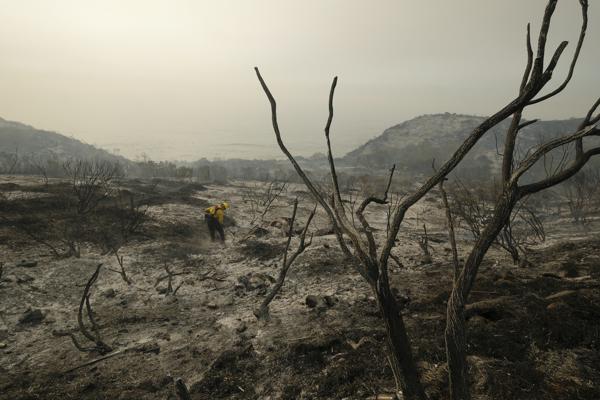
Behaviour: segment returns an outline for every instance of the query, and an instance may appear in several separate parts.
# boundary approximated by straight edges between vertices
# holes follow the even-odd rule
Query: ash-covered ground
[[[282,290],[271,303],[269,321],[258,321],[253,314],[278,275],[286,240],[286,217],[290,217],[294,197],[299,199],[297,226],[301,227],[315,204],[301,186],[289,185],[260,223],[251,192],[265,190],[261,184],[245,182],[208,186],[182,182],[126,180],[119,183],[122,189],[148,197],[147,222],[119,251],[131,285],[122,279],[116,257],[95,243],[94,237],[81,236],[80,257],[58,257],[38,239],[58,243],[57,230],[51,230],[61,205],[53,200],[64,181],[51,180],[47,185],[32,177],[2,177],[3,207],[0,223],[0,260],[3,264],[0,280],[0,399],[176,399],[174,380],[181,377],[189,389],[192,399],[366,399],[394,392],[394,381],[385,356],[384,327],[368,285],[343,256],[321,210],[311,226],[313,244],[293,263]],[[547,242],[531,249],[527,265],[515,266],[507,253],[495,248],[488,253],[469,301],[468,314],[468,352],[475,399],[600,399],[600,236],[594,219],[584,228],[572,223],[564,213],[545,218]],[[418,204],[407,218],[393,252],[399,262],[390,263],[392,284],[400,302],[430,399],[448,399],[444,344],[445,304],[451,289],[452,265],[442,204],[434,193]],[[85,345],[89,344],[78,329],[77,315],[84,287],[100,262],[100,274],[90,290],[89,300],[101,338],[113,350],[105,354],[78,351],[68,336],[56,336],[56,332],[69,332]],[[225,244],[210,242],[203,215],[204,207],[226,200],[230,203]],[[385,234],[387,206],[374,205],[367,214],[381,239]],[[432,260],[425,259],[418,244],[424,222],[427,226]],[[459,255],[464,258],[471,245],[468,235],[460,234]],[[28,225],[29,233],[15,225],[15,221]],[[296,235],[291,242],[292,252],[299,243]]]

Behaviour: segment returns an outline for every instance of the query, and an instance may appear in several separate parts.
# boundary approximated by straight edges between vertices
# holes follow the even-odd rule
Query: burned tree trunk
[[[412,353],[411,345],[401,313],[401,310],[390,288],[386,278],[378,281],[373,290],[375,292],[379,308],[385,323],[389,363],[392,370],[397,387],[402,389],[403,398],[408,399],[427,399],[419,376],[418,369]]]
[[[466,339],[465,302],[472,287],[480,264],[498,234],[506,223],[517,200],[517,192],[513,190],[502,195],[498,205],[495,210],[493,219],[483,232],[477,241],[453,287],[447,306],[447,316],[445,334],[447,361],[450,380],[450,390],[454,400],[465,400],[470,399],[467,370],[466,351]]]
[[[338,78],[333,79],[329,99],[329,116],[325,129],[333,190],[332,201],[327,201],[305,173],[283,143],[277,121],[276,102],[257,68],[254,69],[271,105],[273,127],[279,146],[286,155],[318,204],[325,210],[331,222],[343,252],[352,259],[352,264],[360,275],[369,283],[378,301],[386,326],[390,354],[389,361],[395,376],[398,389],[402,391],[406,400],[426,400],[425,393],[419,378],[419,373],[413,358],[409,339],[399,309],[391,292],[387,276],[387,263],[389,251],[379,259],[373,231],[364,215],[366,209],[370,203],[387,204],[387,197],[393,175],[394,167],[390,172],[387,188],[382,199],[372,196],[366,198],[355,213],[362,225],[364,237],[348,219],[340,193],[329,137],[329,131],[333,116],[333,97]],[[352,253],[345,242],[344,235],[348,236],[352,243]],[[388,238],[387,246],[395,241],[397,231]],[[405,212],[400,206],[398,212]]]
[[[406,400],[426,398],[412,354],[407,332],[390,290],[387,276],[388,262],[407,211],[412,207],[452,172],[485,134],[492,128],[513,115],[513,122],[507,134],[503,164],[503,193],[495,207],[494,217],[478,239],[467,261],[458,275],[448,307],[448,325],[446,330],[452,399],[463,400],[470,398],[467,376],[465,341],[464,305],[476,277],[478,268],[486,252],[508,220],[516,201],[525,196],[556,184],[574,175],[592,156],[600,154],[600,147],[583,151],[583,137],[600,134],[595,126],[600,120],[600,116],[591,117],[600,104],[600,99],[590,111],[580,130],[572,135],[550,141],[529,155],[516,166],[513,155],[518,131],[532,122],[520,123],[523,108],[545,100],[561,92],[571,79],[585,35],[588,4],[587,0],[580,0],[583,16],[583,24],[575,53],[566,79],[558,88],[549,93],[536,98],[549,81],[567,44],[562,41],[544,70],[544,59],[550,21],[558,0],[549,0],[538,39],[537,55],[534,59],[528,32],[528,62],[518,95],[510,102],[475,128],[438,171],[414,192],[401,200],[396,208],[386,237],[379,250],[372,229],[363,213],[370,202],[387,204],[387,189],[383,199],[367,198],[356,213],[364,229],[358,230],[347,215],[347,210],[341,197],[329,135],[333,114],[333,97],[338,77],[334,77],[329,96],[329,115],[325,128],[325,134],[333,193],[332,200],[326,199],[303,170],[284,144],[278,124],[276,101],[257,68],[255,70],[258,80],[270,103],[272,125],[279,147],[287,157],[317,203],[324,209],[332,224],[342,250],[354,260],[353,266],[370,285],[376,294],[386,328],[390,354],[390,363],[396,377],[396,381]],[[520,187],[517,183],[519,178],[544,155],[556,148],[576,141],[577,156],[572,165],[546,180]],[[352,244],[351,249],[345,244],[344,237],[348,237]]]
[[[575,133],[550,140],[527,152],[522,160],[515,160],[515,145],[519,131],[524,127],[534,122],[521,122],[523,110],[528,106],[546,100],[561,92],[567,85],[571,77],[584,39],[587,26],[587,1],[581,0],[583,20],[578,43],[566,80],[555,90],[536,99],[531,98],[513,113],[512,121],[507,133],[504,147],[502,171],[502,193],[496,200],[492,217],[485,225],[480,235],[477,239],[454,285],[447,307],[447,317],[445,333],[446,347],[451,395],[453,400],[470,400],[467,371],[466,348],[465,304],[476,279],[479,267],[485,255],[498,236],[510,223],[512,213],[517,203],[527,196],[553,186],[573,176],[589,161],[592,156],[600,154],[600,146],[584,151],[583,138],[600,135],[600,131],[596,126],[600,121],[600,115],[593,116],[600,104],[600,98],[596,101]],[[546,8],[539,37],[538,52],[534,62],[530,39],[529,25],[527,31],[527,50],[528,59],[520,89],[520,95],[530,92],[528,96],[537,95],[550,78],[566,45],[564,41],[557,49],[544,72],[544,53],[548,31],[557,0],[550,0]],[[518,180],[549,153],[575,142],[575,158],[567,165],[541,181],[520,185]]]

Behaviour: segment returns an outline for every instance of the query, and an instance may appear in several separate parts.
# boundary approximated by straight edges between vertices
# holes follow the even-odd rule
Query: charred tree
[[[370,286],[377,299],[386,329],[390,363],[398,388],[407,400],[426,398],[399,306],[391,292],[388,275],[388,262],[399,231],[408,210],[446,177],[464,158],[487,132],[502,121],[512,116],[512,123],[506,139],[502,169],[504,186],[495,206],[492,219],[486,226],[456,280],[448,306],[446,336],[451,393],[454,400],[470,398],[467,376],[465,341],[464,306],[483,257],[509,219],[514,206],[523,197],[554,185],[574,175],[593,155],[600,154],[600,148],[583,151],[583,137],[597,134],[596,125],[600,118],[592,116],[600,101],[593,107],[580,130],[570,136],[550,141],[533,152],[515,168],[513,155],[518,131],[532,122],[521,122],[523,110],[528,106],[549,99],[562,91],[571,79],[583,42],[587,25],[587,0],[580,0],[583,17],[583,23],[577,47],[566,79],[558,88],[545,95],[539,95],[550,80],[567,43],[562,42],[544,69],[547,36],[557,0],[550,0],[547,5],[538,39],[537,54],[534,59],[532,48],[528,39],[528,62],[519,92],[515,98],[475,128],[444,164],[423,184],[415,191],[401,200],[394,212],[387,236],[379,248],[364,212],[368,205],[374,202],[387,203],[387,192],[378,202],[376,197],[367,197],[356,213],[363,229],[359,231],[352,223],[341,197],[330,140],[330,128],[333,117],[333,98],[338,77],[333,78],[329,96],[329,115],[325,128],[325,136],[331,175],[332,199],[325,198],[288,150],[283,141],[278,122],[276,100],[256,67],[255,72],[263,90],[270,103],[272,124],[279,147],[289,160],[317,203],[324,209],[330,220],[343,251],[354,260],[353,264]],[[576,141],[577,157],[573,164],[562,171],[542,181],[522,186],[517,185],[518,179],[545,154],[561,145]],[[351,247],[346,246],[345,237],[349,238]]]
[[[462,268],[455,282],[447,307],[447,319],[445,333],[446,347],[451,393],[454,400],[470,400],[466,356],[466,341],[465,304],[476,279],[479,267],[486,253],[504,228],[510,223],[511,215],[521,201],[531,195],[554,186],[574,176],[594,156],[600,154],[600,147],[585,148],[583,138],[600,135],[597,125],[600,121],[600,114],[594,115],[600,104],[600,98],[595,102],[575,132],[552,140],[548,140],[529,150],[521,160],[516,159],[516,144],[520,130],[535,121],[522,122],[523,111],[529,106],[550,99],[564,90],[572,77],[586,33],[588,18],[588,1],[581,0],[582,22],[578,43],[566,78],[559,87],[545,95],[537,96],[549,81],[568,42],[562,42],[544,69],[546,41],[557,0],[550,0],[546,8],[538,40],[537,54],[534,59],[530,38],[529,25],[527,31],[527,63],[519,91],[519,98],[527,99],[514,110],[504,144],[502,166],[502,189],[495,201],[491,217],[485,224]],[[542,180],[521,184],[520,179],[535,165],[546,157],[549,153],[574,143],[575,153],[571,160]]]
[[[69,336],[77,349],[82,352],[97,352],[101,354],[106,354],[112,351],[112,349],[103,339],[100,333],[99,327],[95,319],[90,302],[90,292],[91,288],[98,278],[102,265],[100,263],[91,277],[86,284],[83,292],[78,311],[77,320],[79,332],[88,340],[94,344],[88,347],[82,345],[74,334],[70,332],[60,331],[55,331],[52,333],[56,336]],[[84,322],[84,306],[87,318],[91,327],[91,332]]]
[[[294,226],[298,205],[297,197],[294,202],[292,215],[290,221],[288,235],[281,268],[278,278],[274,285],[268,293],[260,306],[253,312],[257,319],[267,320],[269,316],[269,305],[274,298],[280,291],[284,283],[287,274],[290,268],[298,256],[304,252],[306,248],[312,244],[312,235],[308,241],[306,241],[307,232],[316,211],[316,207],[312,211],[308,218],[306,223],[300,235],[300,242],[295,252],[288,258],[292,237],[294,233]]]

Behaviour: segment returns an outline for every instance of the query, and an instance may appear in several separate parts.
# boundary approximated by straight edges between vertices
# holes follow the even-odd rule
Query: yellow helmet
[[[224,202],[222,203],[221,204],[224,209],[228,209],[230,207],[229,204],[230,203]]]

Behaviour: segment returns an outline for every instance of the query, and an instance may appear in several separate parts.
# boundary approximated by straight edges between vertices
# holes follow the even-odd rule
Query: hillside
[[[62,160],[71,158],[92,159],[106,160],[123,164],[128,164],[130,161],[123,157],[114,155],[106,151],[80,141],[55,132],[41,130],[18,122],[8,121],[0,118],[0,158],[3,159],[7,157],[12,156],[17,152],[20,159],[34,157],[39,160],[57,159]]]
[[[459,146],[475,127],[484,121],[484,117],[445,113],[420,116],[386,129],[382,134],[336,161],[342,172],[350,174],[362,174],[388,168],[396,163],[398,171],[407,174],[430,174],[433,158],[439,166]],[[44,164],[47,171],[51,173],[53,168],[60,172],[60,161],[72,158],[105,160],[121,163],[132,176],[145,176],[140,170],[140,166],[125,158],[55,132],[42,130],[17,122],[7,121],[0,118],[0,172],[9,170],[17,151],[20,173],[36,173],[36,166]],[[199,170],[208,167],[220,176],[227,176],[234,179],[278,179],[293,180],[295,176],[287,160],[246,160],[229,158],[222,160],[201,160],[183,165]],[[457,170],[458,174],[476,177],[487,177],[498,168],[500,159],[497,153],[497,146],[502,147],[509,121],[504,121],[485,135],[463,161]],[[555,137],[572,131],[578,125],[579,119],[540,121],[523,129],[519,136],[518,146],[524,151],[538,143],[541,137]],[[328,171],[327,158],[322,154],[316,154],[311,157],[296,157],[305,168],[318,174]],[[163,176],[152,170],[150,176]],[[193,176],[199,176],[197,170]]]
[[[395,163],[410,172],[431,172],[431,161],[435,158],[438,164],[446,160],[475,127],[486,119],[482,117],[446,113],[421,116],[386,129],[382,134],[343,157],[342,162],[349,165],[359,165],[372,168],[386,168]],[[501,149],[509,122],[507,119],[487,133],[478,143],[463,164],[462,168],[483,172],[496,167],[499,160],[496,149],[496,142]],[[540,137],[553,137],[570,132],[579,123],[578,118],[568,120],[540,121],[523,129],[519,136],[519,147],[525,150],[538,143]]]
[[[385,324],[372,291],[350,259],[343,257],[334,234],[329,234],[329,216],[318,208],[309,231],[311,244],[290,268],[283,286],[270,305],[269,320],[258,321],[253,313],[275,286],[287,240],[283,232],[293,204],[299,198],[297,227],[301,227],[314,207],[305,188],[294,185],[277,199],[263,222],[255,226],[256,208],[250,198],[260,199],[267,184],[211,185],[200,192],[197,185],[182,182],[156,183],[149,180],[123,180],[118,184],[139,199],[152,193],[151,205],[143,222],[119,253],[131,285],[122,278],[118,259],[104,250],[105,237],[121,227],[119,203],[105,203],[75,236],[82,249],[81,257],[55,257],[47,246],[32,239],[25,231],[2,221],[20,219],[40,237],[63,250],[62,240],[74,238],[66,228],[71,210],[60,200],[69,186],[57,180],[47,185],[34,177],[0,177],[0,189],[10,187],[11,198],[0,205],[0,257],[4,267],[0,287],[0,400],[112,399],[119,400],[175,400],[174,379],[182,378],[194,400],[393,399],[394,377],[387,361]],[[544,214],[548,243],[528,250],[528,267],[515,267],[507,252],[494,247],[488,252],[468,302],[466,323],[474,400],[596,400],[600,398],[600,226],[597,222],[583,229],[572,223],[566,203],[556,196],[543,209],[560,211]],[[444,328],[454,270],[448,248],[445,210],[439,197],[412,207],[394,249],[398,262],[389,266],[392,295],[399,302],[430,400],[449,400]],[[227,198],[233,206],[227,213],[236,224],[226,228],[226,244],[211,243],[201,217],[202,208]],[[88,282],[96,269],[98,273],[87,298],[97,329],[92,332],[114,351],[104,355],[78,328],[78,308]],[[374,204],[366,210],[375,240],[380,244],[386,237],[386,206]],[[431,260],[424,262],[418,242],[425,213],[430,241]],[[459,255],[468,254],[473,245],[465,224],[457,224]],[[91,351],[78,351],[71,338],[76,340]],[[297,249],[300,238],[293,236],[290,249]]]

